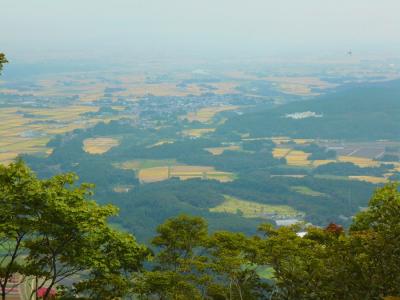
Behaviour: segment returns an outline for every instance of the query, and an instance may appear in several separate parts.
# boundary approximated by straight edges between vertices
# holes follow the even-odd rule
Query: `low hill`
[[[400,139],[400,80],[381,83],[367,84],[342,90],[305,101],[291,103],[271,109],[249,114],[245,114],[231,119],[218,129],[217,134],[225,134],[233,131],[241,133],[249,133],[254,137],[277,136],[288,136],[296,138],[347,139],[359,140]]]

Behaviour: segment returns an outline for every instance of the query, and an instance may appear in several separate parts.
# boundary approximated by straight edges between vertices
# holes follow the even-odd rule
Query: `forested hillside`
[[[284,136],[304,138],[367,140],[388,139],[398,140],[400,135],[399,117],[400,113],[400,80],[388,82],[371,84],[363,84],[357,87],[342,88],[335,92],[306,101],[295,102],[272,109],[240,116],[231,119],[217,130],[222,135],[233,131],[241,133],[249,133],[253,137],[276,136]]]
[[[32,295],[43,290],[43,299],[69,300],[73,299],[100,300],[128,298],[148,300],[153,299],[213,299],[245,300],[270,299],[279,300],[318,299],[396,299],[400,294],[399,218],[400,206],[400,193],[397,185],[391,184],[376,190],[369,203],[368,209],[357,214],[348,230],[334,223],[322,228],[300,224],[275,228],[269,223],[260,224],[256,233],[252,235],[224,230],[210,231],[204,218],[180,214],[158,226],[149,246],[138,244],[132,235],[112,228],[108,223],[109,218],[118,212],[116,208],[110,205],[101,206],[91,200],[90,184],[76,185],[74,175],[62,174],[41,181],[22,161],[5,166],[0,166],[0,256],[0,284],[2,299],[8,299],[9,292],[27,284]]]

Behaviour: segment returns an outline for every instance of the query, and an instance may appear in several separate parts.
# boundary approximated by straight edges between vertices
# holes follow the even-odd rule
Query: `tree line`
[[[219,231],[210,232],[205,220],[201,217],[182,215],[169,219],[159,226],[150,245],[140,245],[131,234],[112,228],[107,220],[117,213],[117,208],[110,205],[99,205],[91,199],[91,184],[75,185],[76,176],[72,174],[60,174],[47,179],[40,179],[20,160],[6,166],[0,166],[0,284],[2,299],[6,299],[11,277],[17,273],[25,280],[37,279],[38,284],[32,289],[32,296],[42,287],[47,289],[44,298],[49,300],[51,288],[57,288],[57,299],[210,299],[232,300],[271,299],[379,299],[400,294],[400,193],[396,184],[389,184],[376,190],[370,201],[368,209],[356,215],[350,228],[345,231],[340,225],[332,224],[325,228],[311,227],[305,229],[300,225],[277,228],[270,224],[262,224],[259,228],[259,233],[252,236],[239,232]],[[300,230],[306,230],[305,236],[299,234]],[[73,284],[65,284],[69,279]]]

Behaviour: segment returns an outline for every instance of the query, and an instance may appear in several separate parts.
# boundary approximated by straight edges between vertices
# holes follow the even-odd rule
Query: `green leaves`
[[[400,238],[399,226],[400,222],[400,195],[397,184],[390,184],[377,190],[371,200],[369,208],[357,215],[349,233],[345,233],[340,226],[331,223],[326,229],[314,228],[308,228],[308,234],[302,238],[295,234],[300,228],[292,227],[283,227],[276,229],[269,225],[260,226],[261,231],[265,233],[266,239],[258,239],[259,251],[257,257],[257,263],[272,266],[274,270],[274,281],[276,288],[271,299],[380,299],[385,295],[400,295]]]
[[[400,294],[400,195],[397,184],[390,184],[377,190],[370,202],[369,208],[356,216],[349,232],[344,232],[341,226],[332,223],[325,229],[311,227],[303,238],[297,235],[300,226],[274,228],[271,224],[262,224],[259,229],[263,236],[248,237],[241,233],[222,231],[209,234],[206,222],[202,218],[183,215],[168,220],[157,228],[157,234],[151,243],[156,247],[154,256],[147,247],[138,244],[133,236],[110,228],[107,222],[108,218],[117,214],[117,209],[110,205],[100,206],[90,198],[92,185],[73,185],[77,177],[73,174],[61,174],[46,180],[39,180],[21,160],[7,166],[0,166],[0,286],[4,300],[10,277],[15,273],[39,278],[40,286],[53,287],[66,278],[74,277],[76,282],[72,290],[63,289],[63,297],[87,299],[117,299],[132,295],[146,299],[278,299],[377,299]],[[271,277],[265,279],[260,277],[258,268],[272,268]],[[148,269],[143,267],[144,262],[148,262]]]
[[[155,257],[153,271],[145,273],[142,279],[141,292],[143,294],[156,296],[162,299],[258,299],[263,292],[261,287],[263,286],[254,266],[253,260],[256,251],[253,239],[239,233],[219,232],[209,235],[207,231],[207,225],[203,219],[184,215],[179,216],[168,220],[157,228],[158,235],[151,241],[159,250]]]
[[[94,299],[99,299],[97,295],[107,295],[106,299],[121,297],[132,290],[133,274],[141,271],[142,263],[149,255],[147,248],[138,244],[131,234],[116,232],[108,226],[107,219],[117,213],[117,209],[111,205],[101,206],[89,198],[91,194],[91,185],[74,186],[77,177],[73,174],[61,174],[46,180],[39,180],[21,160],[7,166],[0,166],[0,230],[1,248],[5,249],[0,267],[0,286],[5,297],[5,289],[14,271],[28,276],[40,277],[38,289],[44,286],[50,288],[69,277],[79,277],[85,274],[85,281],[83,277],[75,288],[81,293],[93,295]]]
[[[5,64],[9,62],[8,61],[6,58],[4,53],[0,53],[0,74],[1,76],[1,72],[3,68],[4,63]]]

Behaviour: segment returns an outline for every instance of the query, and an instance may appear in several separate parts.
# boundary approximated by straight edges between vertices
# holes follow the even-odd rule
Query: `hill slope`
[[[400,80],[389,82],[359,86],[316,98],[312,100],[292,103],[275,108],[255,113],[247,114],[231,119],[218,129],[218,134],[225,134],[232,131],[243,133],[249,133],[254,137],[277,136],[286,136],[304,138],[343,139],[366,140],[389,139],[400,139]]]

